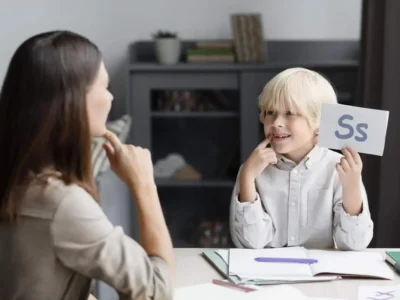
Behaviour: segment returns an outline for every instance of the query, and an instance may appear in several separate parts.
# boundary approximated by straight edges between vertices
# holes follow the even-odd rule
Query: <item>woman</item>
[[[0,95],[0,143],[1,147],[0,166],[0,267],[0,299],[56,300],[85,299],[89,297],[91,279],[101,280],[114,287],[122,299],[172,299],[173,252],[171,240],[165,223],[154,182],[151,156],[148,150],[121,143],[115,135],[106,130],[105,123],[111,107],[112,96],[107,89],[108,78],[99,49],[85,37],[63,30],[40,34],[30,38],[19,47],[11,60]],[[98,196],[92,174],[91,159],[91,136],[104,136],[109,142],[104,146],[113,170],[129,187],[135,199],[140,227],[140,245],[124,234],[121,228],[112,226],[98,204]]]

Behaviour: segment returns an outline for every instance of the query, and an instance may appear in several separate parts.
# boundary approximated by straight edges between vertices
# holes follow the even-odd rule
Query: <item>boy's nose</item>
[[[284,118],[279,115],[277,115],[274,119],[272,124],[274,128],[275,127],[283,127],[284,125]]]

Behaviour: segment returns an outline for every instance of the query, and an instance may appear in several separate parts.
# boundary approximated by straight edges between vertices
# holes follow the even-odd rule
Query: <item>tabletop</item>
[[[206,249],[200,248],[175,248],[176,288],[209,282],[213,279],[223,279],[223,277],[212,265],[211,266],[201,254]],[[304,294],[309,297],[325,297],[336,298],[353,299],[357,300],[358,290],[360,286],[370,286],[393,285],[400,284],[400,276],[395,272],[394,280],[357,279],[344,279],[326,282],[298,283],[292,284]],[[400,251],[400,249],[392,249],[370,248],[365,251],[377,251],[383,254],[387,250]]]

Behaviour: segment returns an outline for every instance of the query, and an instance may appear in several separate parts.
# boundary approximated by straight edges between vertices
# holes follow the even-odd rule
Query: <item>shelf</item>
[[[161,118],[226,118],[239,117],[239,113],[237,112],[225,112],[221,111],[205,112],[172,112],[168,111],[166,112],[152,112],[151,115],[152,117]]]
[[[235,183],[234,181],[230,180],[187,180],[165,179],[156,179],[156,185],[159,187],[226,187],[233,188]]]
[[[191,63],[180,62],[172,65],[163,65],[156,62],[134,62],[130,64],[129,69],[132,72],[180,72],[184,71],[191,72],[202,71],[206,72],[231,71],[264,71],[281,70],[292,67],[295,65],[307,68],[336,68],[351,67],[353,68],[358,67],[359,63],[356,59],[350,59],[348,60],[312,60],[299,62],[287,61],[279,61],[263,63],[254,63],[250,64],[242,63]]]

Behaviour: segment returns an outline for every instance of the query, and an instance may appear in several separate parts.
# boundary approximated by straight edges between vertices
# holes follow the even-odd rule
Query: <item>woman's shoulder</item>
[[[66,201],[72,205],[78,203],[83,208],[86,206],[92,207],[93,205],[98,206],[92,196],[83,188],[76,184],[66,184],[62,179],[51,177],[44,181],[32,181],[27,189],[22,204],[22,214],[47,218],[53,218],[57,211],[64,206]]]

